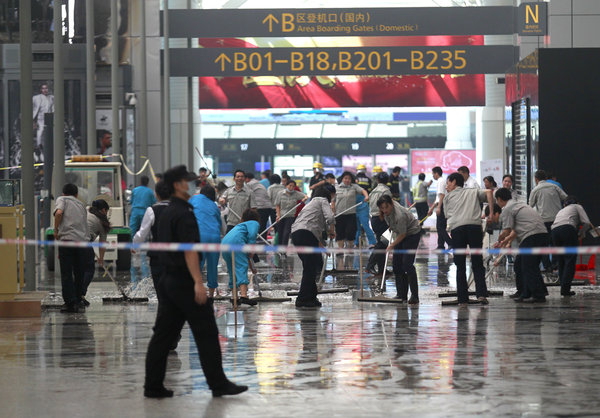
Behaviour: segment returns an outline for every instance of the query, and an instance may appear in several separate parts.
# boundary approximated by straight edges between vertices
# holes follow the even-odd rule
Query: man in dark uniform
[[[200,267],[199,253],[192,251],[182,252],[161,252],[159,256],[165,270],[156,290],[159,302],[154,332],[149,344],[146,360],[146,371],[144,393],[146,397],[156,398],[173,397],[173,391],[166,389],[163,384],[169,350],[178,336],[186,320],[194,337],[205,377],[214,397],[238,394],[247,390],[247,386],[236,385],[228,380],[223,370],[221,352],[212,301],[208,299]],[[171,195],[171,201],[168,207],[163,210],[158,221],[157,241],[179,243],[199,242],[199,231],[192,207],[188,202],[198,176],[188,172],[185,166],[181,165],[166,171],[164,175],[164,181]]]
[[[391,174],[389,178],[388,187],[389,185],[393,200],[400,202],[402,204],[400,200],[400,186],[402,179],[400,175],[402,169],[398,166],[393,168],[393,169]]]
[[[311,198],[315,189],[326,184],[325,178],[323,174],[323,165],[319,162],[315,162],[313,165],[313,171],[314,175],[310,179],[309,184],[309,188],[311,191]]]
[[[359,164],[357,167],[357,171],[356,180],[357,184],[369,193],[371,193],[370,192],[372,188],[372,184],[371,180],[366,174],[365,169],[366,171],[366,166],[363,164]]]

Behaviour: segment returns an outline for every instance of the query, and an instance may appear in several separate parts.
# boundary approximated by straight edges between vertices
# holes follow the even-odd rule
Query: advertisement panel
[[[469,150],[411,150],[411,174],[416,175],[420,173],[431,174],[431,169],[436,166],[440,166],[446,175],[456,171],[461,166],[465,166],[469,168],[471,176],[476,176],[476,152],[473,148]]]
[[[28,139],[21,138],[20,97],[20,82],[16,80],[8,80],[8,114],[9,128],[8,136],[9,146],[8,165],[13,166],[19,166],[21,162],[21,146],[22,140],[28,140],[33,142],[34,150],[34,163],[44,163],[44,146],[52,135],[51,128],[46,124],[47,119],[54,111],[54,83],[50,80],[34,80],[32,101],[33,109],[33,137]],[[65,157],[81,154],[82,138],[81,129],[82,115],[81,84],[79,80],[64,80],[65,110],[64,108],[64,121]],[[43,183],[43,167],[37,166],[35,170],[34,186],[36,191],[41,190]],[[21,170],[17,168],[10,171],[10,178],[20,178]]]
[[[402,169],[402,173],[406,173],[408,170],[408,154],[393,154],[391,155],[384,154],[380,155],[375,156],[376,165],[380,166],[384,172],[390,173],[394,167],[398,166]]]

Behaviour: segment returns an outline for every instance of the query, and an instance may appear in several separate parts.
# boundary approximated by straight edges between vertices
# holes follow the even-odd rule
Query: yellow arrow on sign
[[[272,32],[272,27],[273,23],[279,23],[279,22],[275,17],[273,14],[269,14],[262,22],[263,24],[267,22],[269,23],[269,32]]]
[[[225,62],[231,63],[231,59],[224,53],[223,53],[219,55],[215,61],[215,63],[219,63],[220,60],[221,62],[221,71],[225,71]]]

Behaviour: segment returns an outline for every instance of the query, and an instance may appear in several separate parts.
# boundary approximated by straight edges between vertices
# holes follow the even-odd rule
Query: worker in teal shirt
[[[363,202],[363,203],[356,208],[356,214],[357,230],[355,238],[355,246],[358,246],[361,233],[361,227],[365,232],[368,242],[369,246],[374,246],[376,242],[376,238],[372,229],[370,225],[370,208],[368,204],[364,202],[364,196],[361,194],[356,194],[356,203]]]
[[[141,181],[141,185],[133,189],[131,199],[131,210],[129,224],[131,232],[131,237],[133,238],[140,228],[144,215],[148,207],[150,207],[157,202],[154,192],[151,188],[148,187],[149,179],[147,176],[142,176],[140,180]],[[149,266],[145,256],[145,251],[136,256],[140,257],[142,278],[150,276]],[[137,270],[133,262],[130,269],[132,283],[137,283]]]
[[[200,234],[200,243],[221,243],[221,231],[222,223],[220,211],[215,202],[216,198],[216,192],[214,187],[208,184],[201,188],[200,194],[195,195],[190,198],[189,202],[193,207]],[[203,268],[205,261],[207,266],[208,297],[213,298],[218,287],[218,271],[219,251],[213,252],[203,252],[203,256],[200,267]]]
[[[255,244],[259,229],[259,222],[260,218],[258,212],[254,209],[246,209],[242,215],[241,223],[235,226],[223,237],[222,244],[238,245]],[[235,251],[235,264],[236,284],[240,291],[240,297],[238,300],[240,304],[256,305],[257,302],[248,298],[248,271],[249,265],[248,258],[252,255],[246,253]],[[222,253],[224,259],[226,263],[229,274],[229,288],[233,289],[232,253],[228,251]]]
[[[131,199],[131,211],[129,224],[131,231],[131,235],[134,236],[140,228],[146,209],[156,203],[156,198],[153,190],[148,187],[149,179],[147,176],[141,176],[141,185],[133,189]]]

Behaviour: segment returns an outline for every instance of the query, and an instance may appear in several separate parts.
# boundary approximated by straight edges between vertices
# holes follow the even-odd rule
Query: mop
[[[485,277],[485,281],[487,281],[501,261],[504,259],[505,255],[503,254],[495,261],[490,270],[486,273]],[[442,306],[451,306],[458,305],[458,300],[446,300],[442,302]],[[457,297],[457,292],[448,292],[437,295],[441,298],[446,297]],[[499,296],[503,296],[503,291],[488,291],[488,297]],[[468,290],[474,282],[474,275],[472,270],[471,270],[468,282],[467,288]],[[480,302],[476,300],[469,300],[468,304],[477,304]],[[477,293],[473,291],[468,291],[468,295],[473,297]],[[485,261],[489,260],[491,256],[489,256]]]
[[[323,257],[323,264],[320,275],[319,281],[317,285],[317,294],[345,293],[349,291],[349,287],[329,288],[323,288],[325,274],[326,272],[326,266],[328,257],[328,253],[324,253],[322,257]],[[299,291],[288,291],[287,294],[289,296],[297,296]],[[333,243],[330,239],[328,247],[331,248]],[[332,257],[333,260],[336,257]]]
[[[120,302],[133,303],[148,303],[148,297],[129,297],[119,285],[113,276],[104,264],[102,264],[104,271],[103,278],[108,276],[115,285],[122,296],[120,297],[103,297],[102,299],[103,303],[116,303]]]
[[[356,273],[358,272],[354,269],[342,270],[337,270],[336,267],[337,256],[333,254],[333,258],[332,269],[328,271],[325,272],[330,273],[336,273],[340,274],[349,273]],[[335,215],[335,219],[336,218],[353,209],[366,202],[362,201],[346,209],[338,214]]]
[[[254,272],[255,268],[253,264],[253,261],[249,259],[250,268],[253,272],[251,279],[251,283],[252,287],[256,289],[258,293],[258,297],[251,298],[251,300],[258,302],[287,302],[291,301],[291,298],[274,298],[264,297],[260,288],[259,281],[257,276]]]
[[[356,298],[358,302],[364,302],[387,303],[397,303],[401,304],[404,302],[400,299],[394,298],[388,298],[382,295],[383,296],[364,297],[363,292],[363,278],[362,261],[362,257],[360,260],[360,270],[361,286],[360,297]],[[382,293],[385,288],[385,277],[387,270],[388,258],[388,252],[386,252],[381,284],[380,283],[379,289]]]

